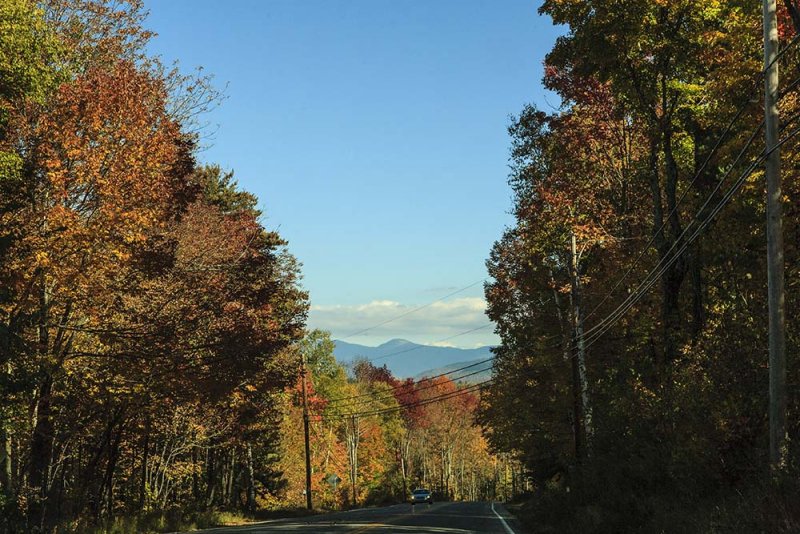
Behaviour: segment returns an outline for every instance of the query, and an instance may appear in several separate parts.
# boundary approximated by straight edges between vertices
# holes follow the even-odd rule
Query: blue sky
[[[486,277],[485,260],[504,227],[510,224],[511,193],[506,183],[508,156],[507,119],[529,101],[546,110],[558,100],[541,89],[542,60],[561,30],[536,13],[539,1],[515,0],[149,0],[149,28],[158,33],[150,48],[169,62],[178,59],[186,72],[198,66],[215,75],[218,87],[227,84],[227,100],[206,118],[219,127],[200,159],[233,170],[241,186],[259,196],[268,227],[278,229],[303,264],[304,282],[313,306],[309,326],[329,329],[340,338],[436,299]],[[484,324],[481,284],[448,299],[347,341],[374,345],[397,336],[428,344]],[[468,347],[496,342],[491,327],[449,340],[448,344]]]

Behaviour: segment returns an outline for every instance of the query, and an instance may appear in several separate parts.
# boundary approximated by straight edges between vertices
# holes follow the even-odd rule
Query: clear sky
[[[485,262],[493,243],[510,222],[511,194],[506,183],[509,141],[506,130],[510,117],[529,102],[549,110],[558,100],[541,89],[542,60],[561,30],[537,14],[537,0],[148,0],[149,28],[158,33],[150,48],[169,62],[178,59],[186,72],[198,66],[215,75],[218,87],[227,84],[227,100],[207,118],[219,127],[200,159],[233,170],[241,186],[259,196],[268,227],[278,229],[303,265],[304,286],[310,293],[312,308],[309,326],[329,329],[340,338],[434,300],[486,277]],[[427,344],[486,324],[481,283],[409,316],[346,340],[373,346],[396,336]],[[497,342],[490,327],[449,340],[447,344],[468,347]]]

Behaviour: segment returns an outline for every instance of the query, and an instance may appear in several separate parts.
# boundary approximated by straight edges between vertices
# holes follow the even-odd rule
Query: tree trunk
[[[106,499],[106,516],[109,527],[113,524],[114,506],[114,474],[119,454],[119,445],[121,441],[123,433],[122,423],[115,437],[110,441],[108,453],[108,457],[105,476],[105,483],[104,483]]]
[[[251,513],[255,511],[255,490],[254,469],[251,443],[248,443],[246,451],[247,471],[247,511],[251,512]]]
[[[12,441],[8,427],[9,423],[5,420],[0,428],[0,485],[5,495],[9,496],[13,494],[13,488],[12,483],[13,479],[12,464]]]
[[[151,426],[150,417],[148,414],[145,419],[144,438],[141,466],[141,475],[139,491],[139,509],[144,512],[146,505],[146,492],[148,476],[148,467],[150,443],[150,434]]]
[[[400,447],[399,446],[400,466],[402,479],[403,497],[404,500],[408,498],[409,494],[408,486],[407,481],[407,470],[405,458],[406,452],[404,449],[406,449],[406,440],[401,440]]]
[[[440,458],[439,467],[440,471],[439,475],[440,480],[439,487],[440,492],[445,492],[445,453],[444,448],[440,448]]]
[[[577,376],[578,381],[576,385],[580,395],[580,406],[579,415],[583,417],[578,421],[582,428],[586,455],[591,454],[591,440],[593,432],[592,411],[589,395],[583,324],[582,293],[582,287],[580,276],[576,237],[574,232],[571,237],[571,266],[573,318],[574,334],[576,353],[570,356],[576,360]]]
[[[685,276],[686,268],[686,262],[682,254],[665,272],[663,276],[664,286],[663,314],[664,326],[664,357],[666,366],[670,366],[677,357],[678,349],[678,338],[681,322],[679,303],[679,292]],[[663,130],[663,150],[665,161],[665,185],[664,190],[669,214],[668,225],[670,237],[665,243],[662,258],[675,254],[680,245],[674,248],[672,252],[668,253],[669,248],[678,240],[682,230],[677,209],[677,201],[676,196],[678,177],[678,170],[672,148],[672,133],[671,128],[668,124]]]
[[[230,453],[230,461],[227,467],[227,474],[224,495],[224,502],[227,504],[234,504],[234,491],[233,493],[235,478],[235,468],[236,462],[235,453],[232,449]]]
[[[572,393],[573,425],[572,424],[575,458],[581,458],[583,454],[583,431],[581,423],[583,419],[582,415],[580,389],[580,375],[578,369],[577,359],[572,357],[571,347],[573,338],[570,334],[570,327],[562,307],[560,294],[556,288],[558,288],[552,268],[549,273],[556,313],[561,333],[564,359],[570,363],[572,375],[571,389]],[[570,309],[572,309],[572,304],[570,301]]]
[[[31,512],[31,518],[35,524],[43,525],[45,513],[47,490],[49,482],[48,477],[52,452],[53,436],[54,431],[51,414],[52,376],[48,373],[44,378],[38,390],[39,394],[36,406],[36,424],[33,431],[30,450],[29,484],[36,493],[36,499],[30,508]]]
[[[352,502],[353,506],[357,506],[357,500],[358,496],[357,485],[358,456],[359,428],[358,418],[352,415],[350,422],[350,430],[347,434],[346,438],[348,450],[348,455],[350,467],[350,479],[352,490]]]
[[[192,498],[195,502],[199,500],[199,479],[197,471],[198,457],[198,447],[193,444],[191,451],[192,473]]]
[[[29,515],[33,524],[38,524],[40,528],[44,527],[44,522],[49,469],[51,460],[54,430],[51,415],[53,376],[48,364],[50,353],[49,326],[50,302],[45,272],[39,272],[39,281],[38,340],[37,355],[43,376],[38,389],[38,396],[35,406],[35,421],[30,448],[29,483],[36,495],[29,509]]]
[[[216,480],[217,476],[216,471],[216,450],[213,446],[213,439],[208,450],[206,460],[206,507],[211,507],[214,501],[216,485]]]
[[[6,413],[0,413],[0,486],[4,494],[8,497],[13,494],[12,449],[12,441],[10,429],[10,422]],[[10,340],[11,336],[11,327],[5,328],[5,325],[0,325],[0,356],[7,361],[3,365],[3,372],[7,380],[11,380],[11,344]]]

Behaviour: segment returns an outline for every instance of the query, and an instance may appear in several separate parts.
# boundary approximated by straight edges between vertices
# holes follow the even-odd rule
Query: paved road
[[[503,506],[497,503],[479,502],[459,502],[455,503],[435,503],[431,505],[418,505],[402,504],[379,508],[368,508],[296,519],[277,520],[237,527],[218,528],[201,531],[205,534],[256,534],[278,532],[310,533],[319,534],[329,533],[408,534],[421,534],[425,533],[444,534],[488,533],[497,534],[522,534]]]

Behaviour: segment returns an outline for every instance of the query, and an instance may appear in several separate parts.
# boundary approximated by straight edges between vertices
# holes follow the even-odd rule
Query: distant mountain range
[[[348,363],[359,357],[370,359],[377,366],[386,365],[397,378],[413,378],[436,375],[492,357],[491,347],[487,346],[474,349],[467,349],[422,345],[401,339],[393,339],[377,347],[370,347],[336,340],[334,354],[338,361]],[[475,382],[487,379],[489,374],[482,378],[483,374],[475,374],[464,381]],[[483,366],[477,366],[455,375],[460,376],[483,368]]]

